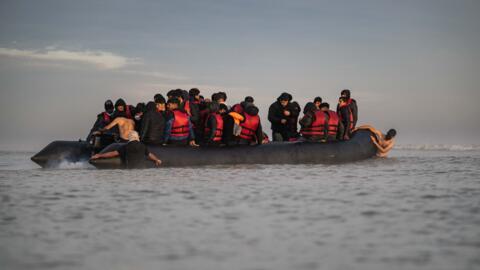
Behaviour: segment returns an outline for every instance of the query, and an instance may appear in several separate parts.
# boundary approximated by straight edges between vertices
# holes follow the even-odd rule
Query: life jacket
[[[102,115],[103,121],[107,124],[109,124],[111,122],[111,118],[110,114],[106,113],[108,112],[103,112]]]
[[[353,130],[354,126],[354,122],[353,113],[350,105],[349,104],[345,104],[345,105],[339,107],[341,108],[346,107],[348,108],[350,124],[349,127],[345,127],[348,128],[349,131]]]
[[[311,126],[307,127],[301,129],[300,132],[302,135],[313,136],[324,136],[325,134],[325,128],[326,120],[325,113],[322,111],[318,110],[314,112],[315,121],[312,122]]]
[[[190,133],[189,126],[189,118],[188,114],[179,110],[175,110],[173,111],[174,117],[173,124],[171,130],[171,136],[174,137],[188,137]]]
[[[220,114],[216,113],[212,113],[214,114],[210,114],[207,118],[207,121],[211,117],[215,117],[217,125],[215,133],[215,138],[214,136],[213,141],[220,141],[222,140],[224,121],[223,123],[223,119]],[[207,125],[207,123],[205,125],[205,134],[209,134],[211,130]]]
[[[258,115],[254,116],[245,113],[244,116],[245,117],[244,121],[239,124],[242,128],[241,132],[239,136],[240,138],[251,141],[254,141],[255,139],[256,132],[260,123],[260,119]]]
[[[233,104],[231,111],[241,114],[244,112],[244,108],[240,105],[242,104],[235,104],[234,106]]]
[[[330,136],[336,136],[337,134],[339,122],[340,121],[339,117],[337,113],[331,110],[327,111],[327,112],[329,116],[328,125],[328,133],[326,133]]]
[[[186,113],[190,116],[191,116],[191,114],[190,101],[188,100],[186,101],[185,101],[184,105],[184,109]]]

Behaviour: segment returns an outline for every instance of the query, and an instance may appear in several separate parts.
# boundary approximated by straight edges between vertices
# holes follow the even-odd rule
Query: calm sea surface
[[[136,170],[95,170],[84,164],[65,164],[62,169],[50,170],[41,169],[27,159],[34,153],[0,152],[0,269],[279,269],[433,269],[480,269],[480,149],[457,148],[429,150],[412,148],[393,151],[389,159],[375,159],[343,165],[309,165],[241,166]]]

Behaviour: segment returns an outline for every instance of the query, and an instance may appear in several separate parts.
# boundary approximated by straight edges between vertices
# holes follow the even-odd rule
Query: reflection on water
[[[400,150],[388,159],[376,159],[344,165],[215,166],[203,168],[98,171],[88,167],[74,165],[61,170],[43,170],[28,162],[29,153],[0,153],[0,261],[3,269],[289,269],[478,269],[480,263],[480,152]]]

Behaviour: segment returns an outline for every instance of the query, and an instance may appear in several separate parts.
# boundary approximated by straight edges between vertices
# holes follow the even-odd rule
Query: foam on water
[[[449,144],[405,144],[403,145],[396,145],[394,148],[398,150],[417,150],[438,151],[440,150],[445,151],[479,151],[480,149],[480,145],[474,145],[476,144],[471,145]]]

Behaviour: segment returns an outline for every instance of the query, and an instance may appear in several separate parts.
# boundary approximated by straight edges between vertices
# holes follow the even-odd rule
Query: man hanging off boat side
[[[106,158],[120,157],[124,166],[129,169],[136,168],[146,168],[145,158],[146,158],[154,162],[157,167],[162,164],[161,160],[152,153],[148,151],[147,147],[139,141],[139,134],[133,130],[128,133],[128,143],[122,146],[118,149],[114,151],[98,154],[91,157],[91,160]]]
[[[380,157],[386,157],[388,153],[393,147],[395,143],[396,130],[395,129],[391,129],[386,133],[388,134],[382,134],[381,131],[380,131],[369,125],[362,125],[354,130],[354,131],[361,130],[367,130],[371,131],[374,135],[370,136],[371,139],[377,148],[377,156]]]

